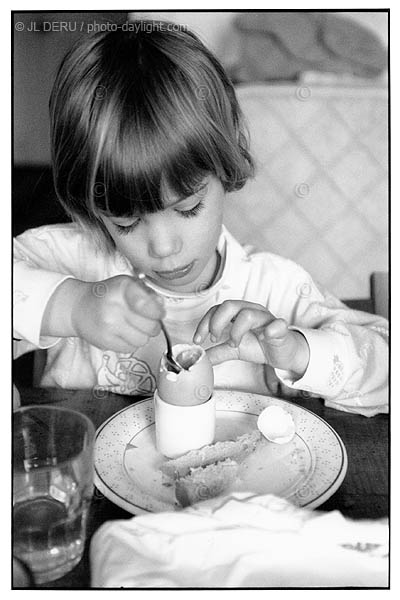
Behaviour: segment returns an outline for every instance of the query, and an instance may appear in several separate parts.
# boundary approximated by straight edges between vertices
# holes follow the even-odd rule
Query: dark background
[[[88,24],[99,23],[122,23],[128,20],[128,12],[100,12],[48,13],[41,11],[35,12],[17,13],[13,15],[13,106],[14,110],[13,129],[13,151],[12,198],[13,215],[12,224],[13,235],[17,235],[29,228],[47,224],[63,222],[69,220],[56,198],[52,180],[50,157],[48,104],[51,90],[58,66],[66,52],[75,42],[86,33]],[[58,27],[62,29],[61,23],[65,23],[67,30],[51,30]],[[24,28],[19,32],[16,23],[22,23]]]

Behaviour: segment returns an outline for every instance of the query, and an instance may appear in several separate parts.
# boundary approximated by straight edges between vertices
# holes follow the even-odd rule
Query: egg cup
[[[216,421],[216,408],[215,399],[213,395],[206,401],[201,404],[190,406],[181,406],[168,403],[163,400],[159,395],[158,390],[156,390],[154,396],[156,439],[156,444],[158,451],[168,458],[176,458],[186,453],[191,450],[200,448],[214,442]]]

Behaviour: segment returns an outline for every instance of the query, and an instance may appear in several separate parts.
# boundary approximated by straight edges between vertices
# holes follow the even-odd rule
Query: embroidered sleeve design
[[[111,392],[129,395],[133,395],[150,394],[154,392],[156,385],[154,376],[149,366],[146,362],[131,355],[121,357],[112,352],[104,352],[101,366],[97,374],[97,383],[103,389],[107,389]]]
[[[330,375],[328,383],[329,387],[336,387],[341,381],[343,377],[344,367],[343,363],[336,354],[333,357],[333,368]]]

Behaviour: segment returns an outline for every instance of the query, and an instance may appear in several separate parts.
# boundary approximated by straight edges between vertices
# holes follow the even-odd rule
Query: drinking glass
[[[68,409],[44,405],[19,408],[13,414],[13,554],[31,568],[36,583],[48,582],[60,577],[72,569],[81,559],[85,544],[87,515],[93,491],[93,461],[94,427],[91,421],[84,415]]]

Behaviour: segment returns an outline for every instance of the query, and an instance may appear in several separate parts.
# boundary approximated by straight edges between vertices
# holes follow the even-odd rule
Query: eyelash
[[[137,221],[128,226],[124,226],[116,224],[115,225],[116,228],[119,234],[124,235],[126,235],[133,231],[137,226],[139,224],[140,220],[138,219]]]
[[[183,210],[177,211],[183,218],[190,218],[196,216],[203,209],[204,205],[204,201],[200,200],[198,204],[191,209],[184,211]],[[126,235],[133,231],[136,228],[140,221],[140,218],[129,226],[124,226],[115,224],[118,232],[123,235]]]
[[[200,202],[195,206],[191,209],[184,211],[182,210],[177,212],[181,215],[185,218],[188,218],[192,217],[196,215],[203,209],[204,205],[204,201],[200,199]]]

